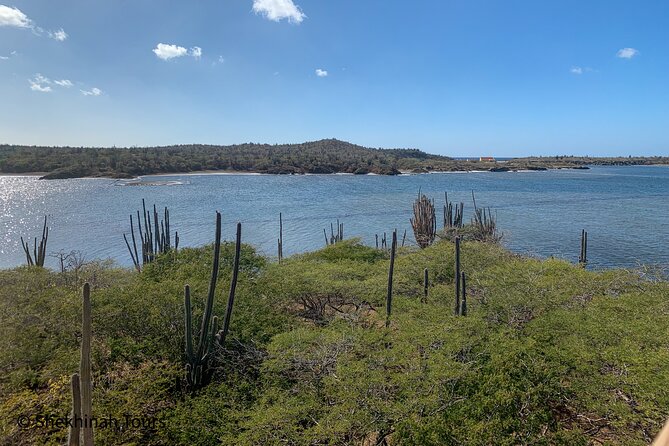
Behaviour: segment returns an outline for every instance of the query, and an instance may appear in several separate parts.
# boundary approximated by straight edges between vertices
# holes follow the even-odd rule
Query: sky
[[[452,156],[596,155],[669,155],[669,3],[665,0],[621,1],[573,0],[419,0],[412,2],[391,0],[115,0],[0,0],[0,144],[103,146],[144,146],[177,144],[294,143],[333,137],[369,147],[412,148]]]

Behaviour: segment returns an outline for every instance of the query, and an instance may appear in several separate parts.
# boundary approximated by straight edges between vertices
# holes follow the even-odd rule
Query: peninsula
[[[395,175],[403,172],[422,173],[441,171],[500,171],[586,168],[594,164],[619,165],[669,164],[669,157],[599,158],[563,156],[516,158],[500,162],[488,158],[456,159],[450,157],[430,154],[416,149],[381,149],[369,148],[336,139],[326,139],[304,143],[276,145],[249,143],[228,146],[195,144],[157,147],[105,148],[81,147],[60,147],[0,145],[0,173],[13,174],[44,173],[42,179],[56,179],[89,177],[132,178],[143,175],[197,172],[201,171],[246,172],[273,174],[331,174],[338,173]]]

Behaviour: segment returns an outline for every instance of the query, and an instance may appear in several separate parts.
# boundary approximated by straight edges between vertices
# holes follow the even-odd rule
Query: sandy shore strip
[[[37,172],[17,173],[4,173],[0,172],[0,177],[24,177],[43,176],[45,175],[49,172]]]

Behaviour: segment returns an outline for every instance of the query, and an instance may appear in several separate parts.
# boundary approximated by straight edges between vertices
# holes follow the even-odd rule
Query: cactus
[[[385,321],[386,328],[389,327],[392,307],[392,299],[393,277],[395,256],[397,244],[397,236],[396,231],[393,231],[392,236],[392,241],[391,250],[389,271],[388,276],[388,281],[386,301],[386,323]]]
[[[280,213],[279,216],[279,228],[278,249],[278,259],[279,263],[281,263],[283,258],[283,232],[282,217],[282,213]]]
[[[491,241],[499,240],[496,223],[496,216],[493,216],[490,208],[477,208],[474,192],[472,189],[472,195],[474,210],[474,216],[472,223],[477,226],[479,233],[478,239],[483,240],[493,240]]]
[[[92,419],[92,396],[91,353],[92,328],[91,313],[90,285],[85,283],[83,289],[83,303],[82,334],[80,372],[81,412],[83,420]],[[82,427],[83,446],[93,446],[93,428],[89,421],[88,425]]]
[[[73,404],[73,425],[69,428],[68,441],[68,446],[93,446],[93,427],[90,421],[92,417],[92,401],[91,352],[92,327],[91,314],[90,285],[86,282],[83,287],[82,335],[81,347],[80,368],[79,374],[74,374],[71,379],[72,396]]]
[[[465,272],[461,272],[461,284],[462,290],[460,306],[460,316],[466,316],[467,314],[467,308],[466,287],[466,277]]]
[[[38,246],[36,236],[34,239],[33,254],[30,253],[30,246],[28,242],[24,241],[23,237],[21,237],[21,242],[26,258],[27,264],[30,266],[34,266],[43,267],[45,263],[47,242],[48,240],[49,229],[47,225],[47,217],[45,215],[42,236]]]
[[[587,263],[587,247],[588,233],[583,228],[581,235],[581,240],[580,253],[578,263],[584,268]]]
[[[410,219],[416,241],[421,248],[425,248],[433,243],[436,236],[436,219],[434,201],[429,199],[419,191],[418,198],[414,201],[413,209],[414,217]]]
[[[221,346],[224,345],[228,333],[234,302],[238,277],[241,246],[241,223],[237,223],[237,227],[236,236],[235,255],[233,267],[233,273],[231,281],[229,295],[227,304],[225,317],[222,330],[216,335],[216,339]]]
[[[80,446],[80,423],[77,421],[82,419],[81,414],[80,376],[76,373],[71,376],[72,404],[73,407],[71,415],[73,422],[68,431],[68,439],[67,446]]]
[[[454,309],[455,315],[460,315],[460,301],[461,279],[460,251],[460,237],[456,235],[455,242],[455,311]]]
[[[423,302],[427,302],[428,297],[429,283],[429,276],[428,269],[426,268],[424,269],[423,286],[423,291],[424,293]]]
[[[444,219],[444,228],[448,228],[452,227],[459,228],[463,227],[463,217],[464,203],[456,204],[455,206],[450,202],[448,200],[447,192],[445,192]]]
[[[194,346],[192,328],[192,313],[190,287],[186,284],[184,293],[185,309],[185,328],[186,378],[188,386],[193,390],[206,384],[210,378],[209,361],[211,349],[214,343],[217,318],[213,316],[213,307],[220,260],[221,228],[221,214],[217,211],[213,262],[207,299],[199,333],[197,350]]]
[[[164,208],[163,219],[160,221],[155,203],[153,207],[153,221],[150,213],[146,209],[145,201],[143,198],[142,202],[144,227],[142,230],[142,219],[138,210],[137,213],[137,225],[140,238],[141,255],[140,259],[135,236],[133,214],[130,215],[130,223],[132,247],[126,234],[123,234],[124,239],[135,268],[138,272],[141,272],[142,266],[153,261],[157,255],[169,252],[172,248],[172,243],[170,219],[169,211],[167,207]],[[174,233],[174,246],[175,254],[178,248],[179,240],[178,232]]]
[[[336,244],[344,239],[344,224],[337,219],[337,231],[335,232],[333,223],[330,224],[331,230],[329,240],[327,234],[325,227],[324,229],[324,234],[325,238],[326,246]]]

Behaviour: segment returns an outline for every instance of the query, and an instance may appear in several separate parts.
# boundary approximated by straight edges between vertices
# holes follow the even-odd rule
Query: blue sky
[[[450,0],[409,2],[388,0],[203,0],[196,1],[0,0],[0,143],[109,146],[160,145],[183,143],[298,142],[333,137],[372,147],[414,147],[433,153],[461,156],[488,154],[507,156],[568,154],[597,155],[669,155],[669,1],[535,1]]]

